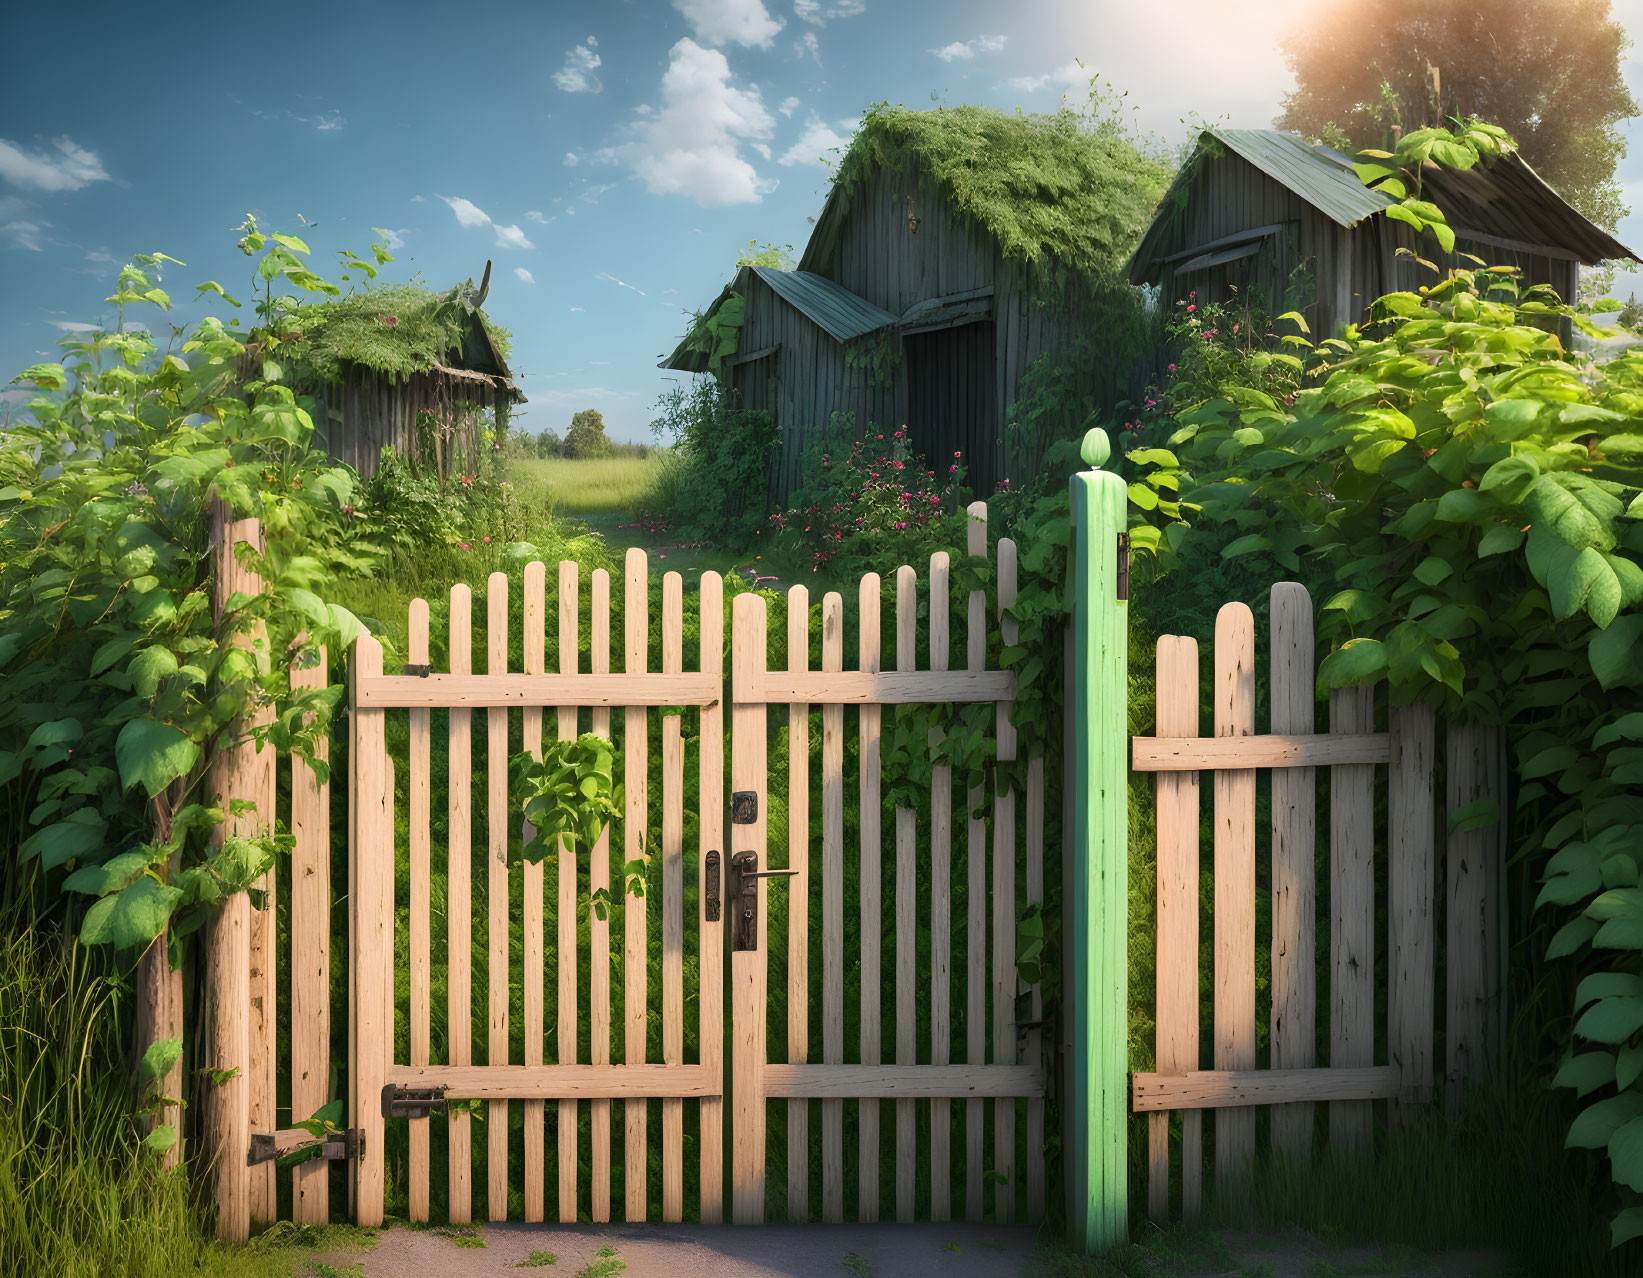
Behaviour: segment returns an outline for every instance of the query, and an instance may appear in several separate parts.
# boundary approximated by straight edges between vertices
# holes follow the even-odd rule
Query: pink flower
[[[1156,403],[1156,401],[1150,398],[1146,400],[1146,407],[1150,409],[1154,407]]]
[[[1186,307],[1187,313],[1192,313],[1196,311],[1196,307],[1195,304],[1190,304]]]
[[[896,530],[905,530],[908,526],[906,522],[899,522],[894,525]]]
[[[1239,334],[1240,325],[1236,323],[1232,327],[1232,334],[1235,335]]]
[[[1173,362],[1167,366],[1167,371],[1171,373],[1175,373],[1177,366]]]
[[[469,543],[460,543],[459,548],[465,551],[472,549]]]
[[[961,455],[961,451],[955,451],[953,455],[955,459],[960,458],[962,454]]]
[[[483,539],[484,544],[490,544],[492,539],[488,536]]]
[[[897,430],[894,434],[894,438],[902,438],[902,432]]]

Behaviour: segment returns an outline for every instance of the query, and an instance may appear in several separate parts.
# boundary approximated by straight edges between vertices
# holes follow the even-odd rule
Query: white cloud
[[[677,295],[678,291],[676,288],[669,288],[662,290],[663,295]]]
[[[821,65],[819,54],[819,41],[815,31],[806,31],[799,39],[795,41],[793,46],[796,57],[801,61],[807,57],[813,58],[817,65]]]
[[[411,197],[411,202],[425,202],[425,197],[420,194],[418,194]]]
[[[586,307],[574,306],[568,309],[573,313],[580,312],[585,312]]]
[[[753,143],[751,145],[753,150],[759,154],[763,159],[768,160],[771,158],[772,154],[771,148],[765,143]]]
[[[317,131],[322,132],[339,130],[346,126],[346,121],[337,110],[331,109],[312,116],[292,115],[299,122],[312,124]]]
[[[795,96],[790,96],[782,100],[778,107],[779,112],[785,117],[791,118],[794,110],[800,105],[800,99]]]
[[[26,151],[10,141],[0,138],[0,176],[15,186],[49,192],[77,190],[95,181],[111,180],[98,156],[64,136],[53,140],[53,151]]]
[[[411,228],[405,228],[397,230],[387,228],[383,228],[387,238],[386,243],[389,251],[397,251],[405,247],[404,235],[411,233]]]
[[[530,210],[525,213],[525,219],[541,224],[545,224],[548,220],[541,211]]]
[[[595,36],[590,35],[585,42],[588,47],[592,48],[597,47],[598,42]]]
[[[514,249],[534,249],[535,245],[528,239],[520,227],[516,224],[510,225],[492,224],[497,234],[496,247]]]
[[[460,226],[467,230],[492,224],[489,215],[465,198],[439,196],[453,210]]]
[[[865,8],[865,0],[838,0],[830,5],[824,5],[818,0],[793,0],[793,9],[796,16],[804,21],[820,27],[833,20],[855,16],[863,12]]]
[[[957,60],[973,60],[978,53],[997,53],[1003,50],[1007,37],[1000,35],[981,35],[972,40],[951,43],[939,49],[929,50],[933,55],[947,63]]]
[[[641,296],[646,296],[645,292],[633,285],[621,280],[607,272],[601,271],[594,277],[599,280],[614,283],[623,288],[629,289],[637,293]]]
[[[690,22],[694,35],[699,39],[716,46],[731,42],[747,47],[768,47],[786,23],[770,16],[762,0],[673,0],[674,6]]]
[[[49,321],[52,327],[56,328],[66,333],[75,333],[99,331],[102,326],[95,323],[64,321]]]
[[[566,52],[564,66],[552,76],[554,81],[560,89],[568,93],[600,93],[603,85],[594,72],[602,65],[602,58],[592,50],[596,42],[590,37],[587,44],[574,46]]]
[[[849,137],[839,133],[812,113],[803,132],[794,144],[778,158],[777,162],[783,166],[805,165],[825,168],[829,162],[824,153],[837,149],[841,154],[848,145]]]
[[[0,235],[8,236],[10,240],[9,247],[38,252],[43,250],[38,236],[43,228],[43,224],[17,219],[0,225]]]
[[[1088,82],[1091,72],[1075,61],[1042,75],[1012,77],[1004,81],[1004,87],[1021,92],[1036,92],[1047,87],[1057,87],[1063,91]]]
[[[580,198],[585,202],[591,204],[596,204],[605,193],[615,188],[615,183],[608,184],[596,184],[583,191]]]
[[[734,84],[726,56],[684,37],[674,45],[661,85],[661,109],[632,126],[631,140],[605,149],[598,158],[628,166],[653,194],[680,194],[709,207],[758,201],[775,186],[761,177],[741,152],[742,143],[768,139],[775,125],[756,87],[741,88]]]
[[[577,167],[582,161],[582,155],[573,151],[567,151],[562,162],[565,167]]]
[[[527,284],[534,285],[535,281],[531,272],[522,267],[515,267],[514,273],[518,279]]]

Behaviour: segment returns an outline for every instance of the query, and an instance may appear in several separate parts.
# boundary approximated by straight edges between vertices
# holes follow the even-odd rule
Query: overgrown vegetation
[[[699,377],[663,392],[652,427],[659,441],[670,446],[670,452],[644,505],[665,517],[686,536],[712,536],[732,546],[743,546],[762,527],[766,514],[767,475],[777,434],[770,413],[738,406],[731,393],[713,378]]]
[[[396,284],[370,285],[318,305],[305,307],[284,317],[280,327],[283,340],[290,343],[304,370],[320,381],[335,381],[350,364],[380,373],[403,376],[447,363],[453,351],[461,351],[466,330],[466,310],[457,290],[438,292],[415,280]],[[504,358],[508,355],[511,335],[482,311],[474,308],[496,348]]]

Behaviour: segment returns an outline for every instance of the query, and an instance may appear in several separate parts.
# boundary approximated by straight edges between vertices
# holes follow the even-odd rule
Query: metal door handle
[[[731,858],[725,893],[733,903],[733,916],[731,920],[731,947],[736,953],[757,950],[758,926],[758,903],[757,880],[761,878],[787,877],[798,873],[795,869],[758,870],[758,853],[750,850],[735,853]]]

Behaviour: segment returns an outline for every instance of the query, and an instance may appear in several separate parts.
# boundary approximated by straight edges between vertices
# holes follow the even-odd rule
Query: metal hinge
[[[1116,598],[1120,601],[1127,601],[1129,597],[1130,556],[1130,541],[1127,532],[1118,532],[1117,537],[1117,585]]]
[[[403,1087],[393,1084],[386,1084],[382,1090],[382,1113],[384,1118],[425,1118],[429,1116],[433,1108],[445,1102],[447,1089],[444,1085],[432,1087]]]
[[[344,1160],[356,1158],[364,1148],[363,1137],[359,1129],[352,1128],[305,1140],[294,1141],[282,1152],[293,1153],[318,1145],[320,1158],[326,1160]],[[302,1129],[292,1129],[285,1133],[252,1133],[250,1140],[250,1148],[247,1160],[249,1167],[277,1159],[281,1154],[278,1138],[279,1134],[308,1136]]]
[[[736,824],[755,824],[758,818],[758,796],[756,791],[734,791],[731,797],[731,823]]]

